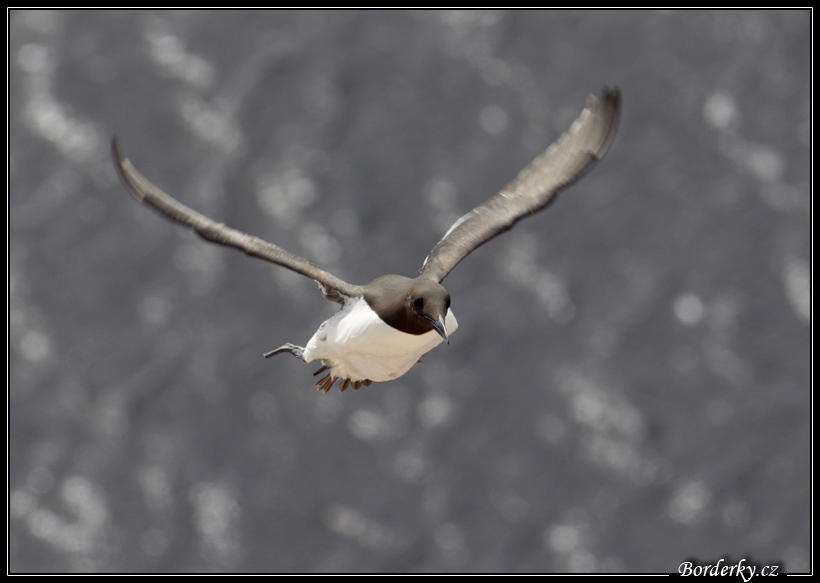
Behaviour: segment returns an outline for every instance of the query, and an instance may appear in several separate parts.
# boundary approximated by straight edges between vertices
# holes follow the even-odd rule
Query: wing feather
[[[207,241],[238,249],[250,256],[258,258],[283,266],[317,281],[324,296],[333,301],[343,301],[339,294],[349,297],[361,296],[364,289],[360,286],[352,285],[338,278],[319,267],[313,262],[289,252],[278,246],[251,235],[246,234],[216,222],[184,205],[165,193],[145,178],[121,152],[116,137],[112,141],[112,153],[115,166],[123,183],[129,192],[139,201],[149,205],[171,220],[190,228]]]
[[[543,209],[555,199],[557,194],[583,176],[607,151],[615,135],[620,113],[620,91],[616,88],[605,88],[600,99],[590,95],[586,107],[568,130],[529,165],[520,172],[516,178],[496,195],[457,220],[431,252],[420,271],[421,275],[440,283],[457,264],[476,248],[498,235],[512,228],[518,221]]]

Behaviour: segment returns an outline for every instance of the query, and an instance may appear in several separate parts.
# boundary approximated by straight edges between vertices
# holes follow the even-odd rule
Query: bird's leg
[[[269,358],[276,355],[281,353],[288,352],[298,359],[303,359],[304,347],[299,346],[289,343],[287,343],[272,351],[268,352],[264,354],[265,358]]]

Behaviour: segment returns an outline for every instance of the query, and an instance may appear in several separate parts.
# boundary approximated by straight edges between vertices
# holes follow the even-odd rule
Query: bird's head
[[[448,332],[445,325],[445,321],[451,302],[450,293],[438,283],[428,279],[419,278],[415,280],[408,290],[405,302],[406,309],[411,318],[417,322],[427,331],[434,330],[443,338],[445,342],[449,343]]]
[[[450,307],[450,296],[446,289],[435,281],[422,277],[412,279],[397,275],[388,275],[379,278],[366,286],[364,297],[372,309],[377,312],[384,322],[396,329],[409,334],[420,335],[433,330],[440,335],[445,341],[449,342],[445,321]]]

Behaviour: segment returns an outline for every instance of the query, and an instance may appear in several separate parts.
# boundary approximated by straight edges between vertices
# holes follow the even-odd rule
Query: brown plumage
[[[618,89],[605,88],[601,100],[590,94],[586,107],[570,128],[531,163],[521,171],[514,180],[493,197],[460,218],[432,250],[420,271],[421,276],[440,283],[458,263],[479,246],[513,227],[518,221],[543,209],[555,200],[556,195],[579,179],[606,153],[616,133],[620,110],[620,93]]]
[[[116,140],[111,143],[114,164],[126,188],[136,199],[149,205],[173,221],[188,227],[208,241],[242,250],[247,254],[285,267],[315,280],[325,298],[343,305],[337,315],[324,323],[305,347],[288,343],[264,355],[268,357],[287,352],[306,362],[320,360],[321,366],[314,376],[329,371],[315,386],[325,394],[339,380],[339,391],[393,379],[407,373],[426,351],[449,338],[458,326],[450,307],[450,294],[440,284],[456,265],[479,246],[513,227],[518,221],[547,207],[559,193],[585,174],[606,152],[614,139],[620,115],[620,93],[618,89],[605,88],[600,98],[589,96],[586,106],[572,126],[500,192],[459,219],[431,251],[416,278],[393,275],[382,276],[363,286],[350,284],[322,269],[312,262],[256,237],[231,229],[196,212],[172,198],[145,178],[122,154]],[[336,335],[328,340],[329,331]]]

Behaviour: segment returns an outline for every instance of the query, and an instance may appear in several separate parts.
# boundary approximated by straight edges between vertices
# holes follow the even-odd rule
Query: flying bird
[[[458,326],[451,304],[450,293],[440,284],[454,267],[476,248],[513,227],[518,221],[543,209],[555,200],[557,194],[586,173],[607,151],[615,135],[620,113],[620,91],[616,88],[605,88],[600,98],[590,95],[585,108],[570,128],[497,194],[456,221],[425,259],[418,276],[384,275],[365,285],[353,285],[342,280],[308,260],[273,244],[218,223],[191,209],[169,196],[144,177],[122,153],[116,139],[112,140],[113,160],[123,184],[136,199],[149,205],[171,220],[190,228],[207,241],[242,250],[247,254],[285,267],[315,280],[325,298],[340,304],[342,309],[322,324],[304,347],[289,343],[267,353],[265,357],[288,353],[308,363],[318,361],[321,366],[314,376],[327,372],[315,386],[325,394],[338,381],[340,391],[395,379],[407,373],[425,353],[443,342],[447,342]]]

